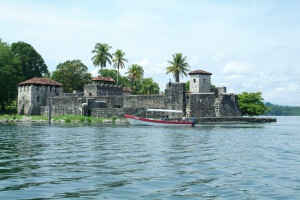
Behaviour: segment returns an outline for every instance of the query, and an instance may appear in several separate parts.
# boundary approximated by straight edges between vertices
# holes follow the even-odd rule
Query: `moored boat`
[[[128,120],[131,125],[143,125],[162,126],[192,126],[195,124],[195,120],[171,120],[167,118],[161,119],[157,119],[138,117],[133,115],[125,114],[125,116],[124,117],[128,119]],[[181,113],[181,111],[175,110],[156,109],[147,109],[147,111],[152,112],[162,112]]]

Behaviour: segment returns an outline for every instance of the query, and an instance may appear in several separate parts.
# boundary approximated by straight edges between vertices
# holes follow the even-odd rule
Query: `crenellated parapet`
[[[114,95],[121,95],[123,94],[122,89],[124,88],[120,85],[101,84],[86,84],[84,87],[84,96],[87,97],[103,96]]]

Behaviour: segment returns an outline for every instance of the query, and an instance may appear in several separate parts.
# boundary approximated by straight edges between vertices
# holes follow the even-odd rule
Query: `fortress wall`
[[[115,116],[120,117],[124,117],[125,114],[129,114],[133,115],[137,113],[144,113],[145,109],[143,108],[93,108],[92,111],[92,116],[97,117],[110,117]],[[143,117],[143,114],[139,115],[139,116]]]
[[[105,84],[88,84],[84,85],[84,96],[89,97],[103,96],[114,95],[122,95],[123,93],[122,91],[123,87],[121,86]]]
[[[181,118],[181,114],[175,113],[167,113],[161,112],[163,113],[157,112],[146,112],[146,109],[144,108],[93,108],[92,111],[92,116],[99,117],[110,117],[115,116],[120,117],[124,117],[125,114],[136,115],[134,116],[143,117],[158,118],[162,118],[166,115],[169,115],[171,119],[172,118]]]
[[[186,114],[186,90],[185,83],[171,83],[171,82],[166,85],[166,86],[164,98],[164,105],[165,109],[178,110],[182,110],[182,112],[183,112],[181,116],[187,115]]]
[[[220,105],[216,105],[216,109],[219,109],[219,111],[215,111],[220,114],[216,117],[240,116],[242,116],[242,114],[238,104],[238,99],[237,95],[231,94],[220,94],[220,97],[218,98],[216,102]]]
[[[187,117],[216,117],[215,108],[214,101],[215,103],[215,97],[214,93],[200,93],[196,94],[189,94],[187,100]]]
[[[61,97],[57,97],[47,98],[47,104],[45,105],[49,105],[48,104],[50,100],[52,107],[52,116],[65,115],[82,115],[82,104],[86,102],[85,98],[73,97],[65,97],[59,96]],[[48,115],[48,106],[42,106],[41,107],[41,115]]]
[[[126,95],[128,96],[124,96],[124,108],[164,108],[164,95]]]
[[[103,96],[91,97],[95,99],[95,101],[106,101],[107,105],[107,107],[120,108],[124,106],[124,96],[122,95],[117,95],[113,96]]]

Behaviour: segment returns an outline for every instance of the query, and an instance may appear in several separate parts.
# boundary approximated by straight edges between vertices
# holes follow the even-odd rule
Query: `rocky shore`
[[[112,123],[119,124],[125,124],[129,122],[125,119],[118,119],[114,120],[110,119],[104,119],[100,121],[99,120],[97,121],[89,120],[91,121],[73,120],[62,119],[56,120],[52,119],[51,122],[52,123],[95,123],[112,124]],[[32,117],[26,116],[24,116],[20,119],[14,119],[4,118],[0,119],[0,123],[19,123],[23,122],[24,123],[28,122],[33,123],[33,122],[40,123],[48,123],[48,120],[40,119],[33,119]]]

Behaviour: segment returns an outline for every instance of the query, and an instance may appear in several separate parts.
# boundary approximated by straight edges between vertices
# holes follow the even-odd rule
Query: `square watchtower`
[[[190,78],[190,92],[193,93],[210,93],[211,91],[211,77],[212,73],[206,71],[200,70],[194,70],[196,71],[189,72]]]

